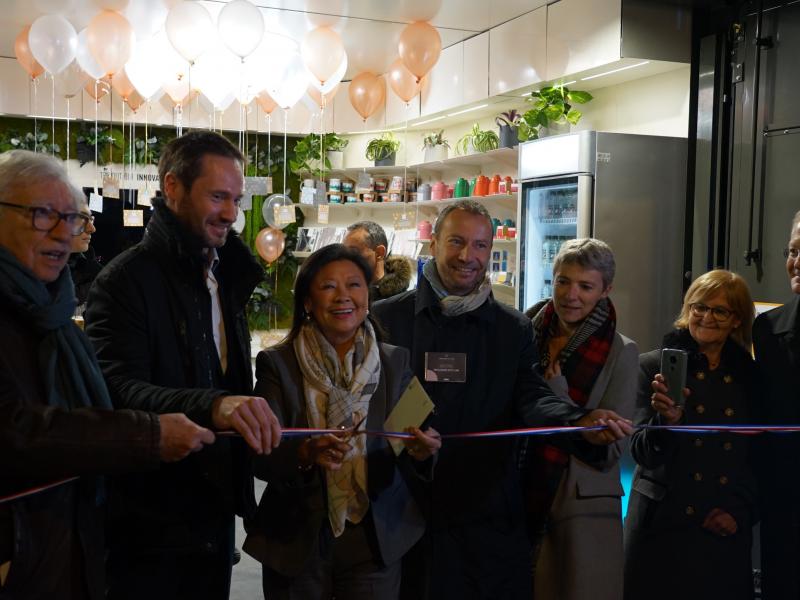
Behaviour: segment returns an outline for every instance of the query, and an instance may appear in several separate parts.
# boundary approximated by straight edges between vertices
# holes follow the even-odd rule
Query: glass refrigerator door
[[[553,261],[562,244],[567,240],[577,238],[579,230],[584,235],[588,235],[588,226],[578,228],[579,218],[583,222],[588,216],[586,208],[584,176],[574,176],[535,180],[523,183],[521,210],[521,219],[523,226],[520,245],[521,260],[520,269],[520,310],[526,310],[541,300],[552,297]],[[590,195],[587,204],[592,204]]]

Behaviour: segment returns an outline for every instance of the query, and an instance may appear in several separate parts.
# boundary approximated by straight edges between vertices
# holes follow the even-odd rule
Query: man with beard
[[[218,430],[236,430],[256,454],[268,453],[280,440],[279,423],[263,398],[252,396],[251,354],[244,306],[264,273],[244,243],[230,231],[237,216],[243,188],[243,154],[227,140],[212,132],[194,131],[169,143],[158,164],[162,198],[154,199],[154,211],[142,242],[113,259],[96,280],[89,297],[86,315],[87,333],[94,344],[116,408],[141,408],[155,412],[181,411],[201,425]],[[192,598],[223,599],[229,596],[234,536],[234,514],[249,515],[255,508],[252,477],[246,445],[239,439],[224,438],[184,463],[149,475],[118,478],[111,484],[108,569],[109,598]]]
[[[486,270],[493,242],[491,218],[483,204],[464,199],[444,208],[436,220],[430,247],[433,259],[426,263],[417,289],[377,303],[372,310],[388,331],[389,342],[411,350],[411,366],[437,407],[429,424],[443,434],[505,429],[516,426],[577,425],[605,424],[609,429],[584,434],[585,438],[566,441],[575,445],[575,451],[590,460],[594,459],[593,444],[607,444],[632,432],[629,423],[610,410],[585,411],[566,398],[556,397],[535,370],[534,365],[538,360],[530,319],[494,300]],[[445,440],[440,452],[434,479],[421,501],[429,512],[428,533],[404,567],[403,597],[419,597],[427,592],[429,598],[531,598],[530,558],[519,478],[513,458],[514,438],[505,437],[489,440]]]

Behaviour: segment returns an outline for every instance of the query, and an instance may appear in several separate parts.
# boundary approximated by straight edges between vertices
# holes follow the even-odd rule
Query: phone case
[[[685,401],[682,391],[686,386],[688,362],[688,355],[684,350],[664,348],[661,353],[661,364],[660,369],[668,389],[667,395],[672,399],[676,406],[683,406]]]

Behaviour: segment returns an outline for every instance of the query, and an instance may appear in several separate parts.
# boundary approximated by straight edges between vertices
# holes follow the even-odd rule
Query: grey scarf
[[[484,304],[491,292],[491,283],[487,272],[484,279],[476,289],[464,296],[457,296],[449,294],[442,283],[435,264],[435,260],[431,259],[423,266],[423,276],[427,279],[440,301],[440,306],[444,315],[448,317],[452,317],[471,312]]]

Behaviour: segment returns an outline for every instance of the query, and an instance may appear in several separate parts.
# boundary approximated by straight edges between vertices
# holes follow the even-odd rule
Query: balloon
[[[86,29],[88,46],[90,51],[106,75],[113,75],[123,70],[125,64],[130,58],[135,42],[135,36],[132,28],[125,17],[114,11],[104,10],[92,19]]]
[[[72,8],[73,0],[35,0],[34,4],[37,10],[45,14],[60,13],[68,12]]]
[[[102,10],[117,11],[122,11],[129,5],[129,0],[94,0],[94,5],[98,8]],[[142,0],[135,0],[134,4],[141,1]]]
[[[82,70],[75,60],[62,71],[54,76],[54,84],[57,93],[64,98],[69,99],[79,94],[83,87],[89,79],[89,75]]]
[[[348,58],[346,53],[345,53],[341,63],[334,74],[329,79],[322,83],[312,75],[310,75],[311,85],[324,94],[328,94],[335,88],[336,88],[343,78],[347,70],[348,64]]]
[[[277,104],[266,91],[261,91],[255,98],[257,103],[266,114],[270,114],[277,106]]]
[[[191,77],[192,87],[202,92],[211,102],[215,107],[220,108],[224,99],[238,90],[241,67],[240,60],[235,56],[220,43],[216,45],[198,58],[192,70]]]
[[[163,29],[163,26],[167,16],[168,10],[166,0],[137,0],[128,3],[127,9],[125,9],[124,14],[133,28],[138,40],[148,39]]]
[[[383,103],[385,99],[385,82],[383,78],[378,76],[373,73],[367,71],[361,73],[354,77],[350,84],[349,91],[350,102],[355,109],[362,117],[365,120],[375,112]]]
[[[318,27],[305,35],[301,48],[302,57],[305,65],[317,80],[324,84],[337,71],[345,54],[343,43],[338,33],[327,27]]]
[[[295,41],[288,37],[271,32],[267,32],[263,37],[262,42],[254,52],[244,60],[244,77],[249,87],[257,91],[274,88],[280,85],[280,81],[293,50],[297,50],[298,46]]]
[[[134,86],[126,75],[124,69],[113,76],[112,80],[112,87],[115,92],[126,101],[127,101],[129,97],[135,90]]]
[[[402,59],[398,58],[391,65],[388,72],[390,86],[397,96],[407,103],[420,92],[421,85],[416,78],[405,66]]]
[[[293,204],[291,200],[287,195],[276,193],[269,196],[262,205],[262,215],[269,226],[274,228],[281,229],[285,228],[290,223],[278,223],[275,213],[275,207],[290,206]]]
[[[139,94],[148,99],[158,91],[166,74],[161,52],[162,46],[157,37],[153,37],[138,42],[135,47],[131,58],[125,66],[124,73]]]
[[[17,36],[14,43],[14,49],[17,60],[30,76],[33,80],[44,72],[44,68],[36,61],[31,52],[28,42],[28,37],[31,26],[26,26]]]
[[[211,17],[207,9],[200,2],[188,1],[182,1],[172,7],[167,15],[165,28],[169,41],[183,58],[192,63],[206,50],[211,41],[215,39],[216,35]]]
[[[97,61],[89,50],[88,41],[88,34],[87,29],[83,29],[78,35],[78,41],[76,53],[76,58],[81,68],[94,79],[102,79],[106,74],[103,68],[99,65]]]
[[[28,41],[32,55],[50,74],[57,74],[73,61],[76,55],[77,43],[77,35],[74,28],[64,17],[57,15],[45,15],[40,17],[32,24],[29,32]]]
[[[281,108],[288,109],[295,105],[303,96],[306,92],[309,83],[307,74],[300,53],[295,50],[290,53],[287,61],[284,65],[278,81],[269,86],[267,90],[270,95],[277,103]]]
[[[176,105],[181,104],[190,92],[190,85],[187,77],[181,76],[172,76],[164,81],[162,86],[165,92]]]
[[[441,50],[441,37],[437,29],[426,22],[418,21],[407,25],[400,36],[398,47],[400,57],[408,70],[417,77],[417,82],[432,69],[438,60]]]
[[[261,230],[256,236],[255,245],[259,254],[268,264],[273,262],[279,258],[285,247],[285,234],[279,229],[269,227]]]
[[[223,7],[218,16],[217,25],[220,37],[225,45],[236,55],[243,59],[253,53],[259,45],[263,37],[265,28],[264,20],[260,9],[247,0],[233,0]]]
[[[338,91],[338,83],[331,92],[324,94],[312,85],[309,85],[307,92],[309,96],[318,107],[323,108],[323,106],[328,106]]]
[[[236,220],[232,226],[232,228],[236,233],[241,234],[246,224],[246,217],[243,209],[238,210],[238,211]]]
[[[101,79],[99,80],[91,80],[85,84],[84,88],[89,95],[99,103],[102,98],[110,92],[111,86],[107,79]]]
[[[141,96],[135,89],[128,97],[125,101],[126,103],[133,112],[136,112],[141,105],[145,103],[146,99]]]

